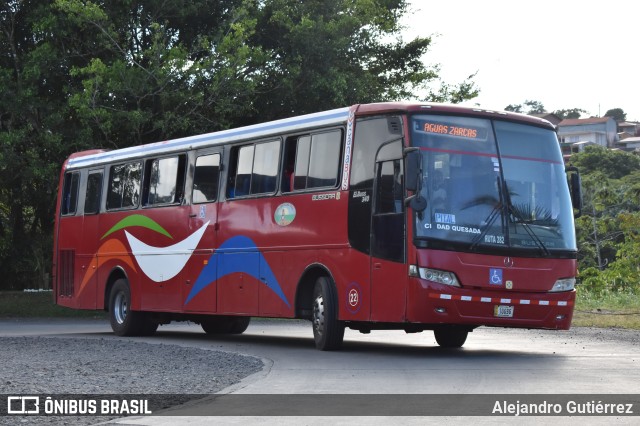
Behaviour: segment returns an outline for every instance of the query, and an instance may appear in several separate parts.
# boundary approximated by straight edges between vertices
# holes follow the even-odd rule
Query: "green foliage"
[[[458,102],[478,95],[471,76],[457,85],[441,82],[438,65],[430,66],[424,61],[432,40],[427,37],[403,41],[399,21],[407,10],[406,0],[164,0],[56,0],[48,2],[33,0],[0,2],[0,243],[0,289],[25,288],[45,280],[50,267],[52,232],[56,193],[61,164],[69,154],[86,149],[112,149],[212,131],[358,103],[414,98],[416,93],[428,93],[429,100]]]
[[[615,119],[616,121],[621,122],[626,121],[626,113],[620,108],[615,108],[607,111],[604,116],[607,117],[611,117]]]
[[[553,113],[561,119],[580,119],[583,114],[587,114],[589,113],[585,110],[578,108],[573,108],[571,109],[562,109],[554,111]]]
[[[505,111],[530,114],[539,114],[547,112],[544,106],[540,101],[530,100],[525,100],[524,104],[511,104],[505,107]]]
[[[611,151],[595,146],[590,146],[583,152],[572,156],[572,164],[579,167],[583,176],[584,208],[584,215],[576,221],[579,253],[579,260],[581,271],[580,278],[583,288],[591,294],[602,295],[609,293],[624,293],[638,294],[640,290],[640,225],[640,160],[637,156],[619,151]]]
[[[596,145],[590,145],[585,148],[584,152],[578,153],[571,156],[571,164],[579,168],[583,174],[588,175],[598,172],[602,173],[607,179],[620,179],[632,173],[640,171],[640,157],[626,152],[609,150],[603,147]]]
[[[511,104],[505,107],[505,111],[530,114],[542,114],[547,112],[542,102],[533,100],[527,100],[522,104]],[[580,118],[584,114],[588,114],[588,111],[578,108],[573,108],[569,109],[561,109],[552,112],[556,115],[561,119],[567,119]]]

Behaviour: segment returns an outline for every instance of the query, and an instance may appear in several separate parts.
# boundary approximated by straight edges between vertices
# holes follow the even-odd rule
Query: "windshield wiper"
[[[513,221],[514,225],[514,230],[519,223],[523,227],[525,231],[529,236],[535,243],[538,248],[542,251],[545,256],[549,256],[550,252],[542,241],[533,230],[529,224],[522,216],[518,210],[513,206],[509,192],[505,181],[504,183],[505,191],[504,189],[507,210],[510,215],[514,216],[516,220]]]
[[[506,212],[514,217],[518,221],[513,221],[514,225],[520,224],[531,239],[546,257],[551,254],[541,239],[535,233],[527,222],[512,204],[510,195],[506,183],[501,181],[500,176],[497,176],[498,190],[500,199],[505,202],[500,201],[496,204],[485,220],[485,226],[481,233],[474,238],[470,246],[470,250],[474,251],[488,232],[491,226],[498,216],[502,217],[501,225],[503,234],[505,237],[506,246],[511,248],[510,239],[510,235],[506,221],[506,216],[500,214],[506,205]]]
[[[502,225],[502,233],[506,236],[506,240],[507,246],[509,246],[508,233],[505,232],[505,224],[504,217],[500,213],[503,208],[502,201],[500,201],[504,199],[502,196],[502,186],[500,182],[500,176],[496,177],[498,183],[497,188],[498,186],[499,197],[498,201],[487,217],[483,222],[485,222],[485,226],[481,233],[474,238],[470,246],[470,250],[474,251],[481,241],[487,234],[491,226],[498,216],[502,216],[501,227]]]

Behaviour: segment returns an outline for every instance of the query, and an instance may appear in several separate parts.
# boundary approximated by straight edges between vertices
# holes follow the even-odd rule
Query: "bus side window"
[[[192,203],[203,203],[216,201],[218,194],[219,175],[220,163],[220,155],[218,154],[200,156],[196,160],[193,184]]]
[[[237,172],[235,180],[235,191],[234,196],[237,197],[249,195],[251,186],[251,182],[255,145],[251,145],[249,146],[244,146],[239,149],[238,155]]]
[[[307,184],[307,188],[335,187],[338,181],[340,168],[340,163],[342,140],[342,134],[341,130],[338,130],[329,132],[312,135],[309,170]]]
[[[251,185],[251,194],[272,193],[276,191],[280,149],[280,141],[271,141],[271,142],[255,144],[255,153],[252,172]]]
[[[405,231],[404,227],[403,196],[402,192],[403,180],[402,160],[389,160],[391,161],[378,162],[376,166],[376,181],[375,206],[372,218],[371,241],[371,254],[376,257],[397,262],[404,262],[404,239]]]
[[[277,188],[277,180],[281,140],[265,142],[249,145],[247,145],[232,149],[231,156],[231,165],[228,176],[227,189],[227,199],[249,195],[274,193]]]
[[[111,166],[110,171],[109,184],[107,198],[107,210],[112,210],[126,208],[136,208],[139,202],[140,194],[142,163],[141,161]]]
[[[147,160],[146,164],[144,186],[143,204],[147,206],[173,204],[182,202],[184,190],[186,156],[182,155],[173,157]]]
[[[338,181],[340,169],[340,160],[342,148],[342,130],[334,130],[332,131],[314,134],[310,136],[303,136],[298,139],[294,177],[294,190],[305,189],[335,187]]]
[[[307,189],[307,177],[309,165],[309,158],[311,146],[311,136],[304,136],[299,138],[298,139],[295,166],[294,171],[293,186],[292,190]]]
[[[66,216],[75,215],[77,207],[78,195],[80,176],[80,172],[69,172],[65,174],[64,181],[62,202],[61,209],[61,214]]]
[[[90,172],[88,176],[85,197],[84,214],[95,214],[99,212],[101,198],[103,177],[103,173],[101,172]]]
[[[285,143],[285,150],[283,158],[283,164],[281,180],[281,192],[290,192],[293,190],[293,186],[295,174],[294,174],[296,159],[296,155],[298,140],[297,138],[288,138]]]

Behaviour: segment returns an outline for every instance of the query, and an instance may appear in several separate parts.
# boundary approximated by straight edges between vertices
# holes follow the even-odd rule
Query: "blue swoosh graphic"
[[[250,238],[243,236],[236,236],[227,240],[213,253],[205,267],[200,274],[190,292],[185,302],[185,305],[202,290],[224,276],[235,273],[245,273],[266,285],[279,296],[289,308],[290,305],[269,265],[261,252],[258,251],[256,245]],[[248,255],[258,255],[258,262],[250,262]]]

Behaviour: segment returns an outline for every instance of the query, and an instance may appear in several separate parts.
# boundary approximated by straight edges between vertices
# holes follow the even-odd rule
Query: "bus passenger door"
[[[95,170],[88,173],[84,200],[82,232],[80,234],[84,236],[81,241],[80,247],[79,260],[82,269],[80,287],[81,295],[85,301],[78,306],[87,309],[96,309],[97,305],[97,296],[104,293],[104,284],[102,287],[102,293],[98,293],[98,255],[100,244],[101,244],[99,230],[99,216],[103,183],[103,170]]]
[[[219,198],[222,148],[199,150],[195,155],[195,164],[192,181],[192,185],[188,186],[191,190],[191,207],[189,217],[189,235],[204,231],[201,239],[193,253],[189,266],[183,290],[184,310],[190,312],[213,313],[217,311],[216,259],[214,255],[217,245],[218,213],[218,206],[217,202]]]
[[[381,146],[376,159],[376,166],[374,182],[373,209],[371,227],[371,321],[396,322],[404,320],[406,311],[406,293],[407,271],[405,259],[406,243],[405,210],[404,206],[402,144],[400,139]]]

